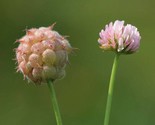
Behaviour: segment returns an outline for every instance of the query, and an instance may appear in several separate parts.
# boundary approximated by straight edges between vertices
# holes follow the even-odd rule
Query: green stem
[[[48,82],[47,83],[49,88],[51,100],[53,105],[53,107],[56,119],[57,125],[62,125],[62,122],[60,113],[57,101],[55,92],[53,83],[50,81]]]
[[[117,65],[118,67],[119,54],[116,54],[113,64],[111,75],[110,80],[108,94],[106,108],[105,114],[104,125],[108,125],[109,123],[110,114],[112,101],[113,92],[115,79],[116,75]]]

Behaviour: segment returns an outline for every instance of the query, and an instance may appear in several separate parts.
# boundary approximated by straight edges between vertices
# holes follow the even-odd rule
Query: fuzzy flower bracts
[[[27,35],[16,41],[20,43],[17,49],[16,50],[16,59],[18,64],[17,71],[20,71],[28,80],[32,81],[36,84],[40,84],[48,81],[49,80],[54,81],[63,77],[64,77],[65,73],[65,68],[68,61],[68,55],[72,50],[72,48],[67,39],[66,39],[57,32],[53,30],[53,26],[49,27],[34,28],[27,30],[26,34]]]

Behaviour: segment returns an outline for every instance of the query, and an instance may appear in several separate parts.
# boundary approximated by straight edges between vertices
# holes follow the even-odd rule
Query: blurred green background
[[[108,23],[117,19],[126,21],[126,23],[130,23],[138,27],[142,37],[140,49],[138,53],[127,56],[121,56],[117,76],[114,93],[110,123],[110,125],[155,125],[155,56],[153,55],[155,46],[155,42],[154,38],[155,34],[155,0],[130,0],[128,1],[122,0],[53,0],[1,0],[0,3],[0,58],[0,125],[56,125],[55,119],[51,105],[48,89],[46,85],[40,86],[28,85],[21,74],[15,72],[15,61],[12,60],[15,56],[13,49],[19,45],[14,43],[15,40],[21,37],[25,34],[25,29],[28,28],[44,26],[48,26],[57,21],[57,23],[54,29],[65,35],[69,35],[69,40],[73,47],[81,49],[71,56],[70,57],[71,66],[67,66],[67,73],[66,77],[55,84],[55,87],[64,125],[103,125],[108,86],[109,79],[114,56],[114,53],[108,52],[103,52],[99,49],[97,41],[100,30]]]

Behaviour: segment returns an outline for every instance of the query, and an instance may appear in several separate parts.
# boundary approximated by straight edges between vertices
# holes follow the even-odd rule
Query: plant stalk
[[[112,70],[110,79],[109,86],[108,94],[107,101],[105,114],[104,125],[109,125],[110,114],[111,110],[112,99],[113,95],[114,85],[116,76],[116,72],[118,65],[119,58],[119,54],[116,54],[115,58],[114,59]]]
[[[53,83],[50,81],[47,82],[49,89],[50,93],[50,97],[52,102],[53,107],[56,120],[57,125],[62,125],[62,122],[60,113],[58,105],[56,96]]]

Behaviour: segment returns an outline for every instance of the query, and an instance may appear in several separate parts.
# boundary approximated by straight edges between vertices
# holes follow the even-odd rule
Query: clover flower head
[[[136,27],[131,25],[131,24],[124,25],[124,21],[122,21],[116,20],[113,25],[112,21],[109,25],[106,25],[104,30],[103,28],[99,34],[100,38],[98,40],[99,45],[100,43],[100,48],[102,48],[104,50],[109,50],[114,51],[118,53],[129,54],[136,52],[139,48],[140,44],[140,41],[141,37],[139,32]]]
[[[49,80],[54,81],[63,77],[64,77],[65,73],[65,68],[68,61],[68,55],[72,50],[72,48],[70,44],[67,39],[63,36],[62,36],[57,32],[53,30],[53,25],[49,27],[47,27],[33,28],[26,31],[26,35],[20,39],[16,41],[20,43],[16,50],[16,59],[18,64],[17,69],[17,71],[20,71],[28,80],[32,81],[36,84],[40,84],[48,81]]]

